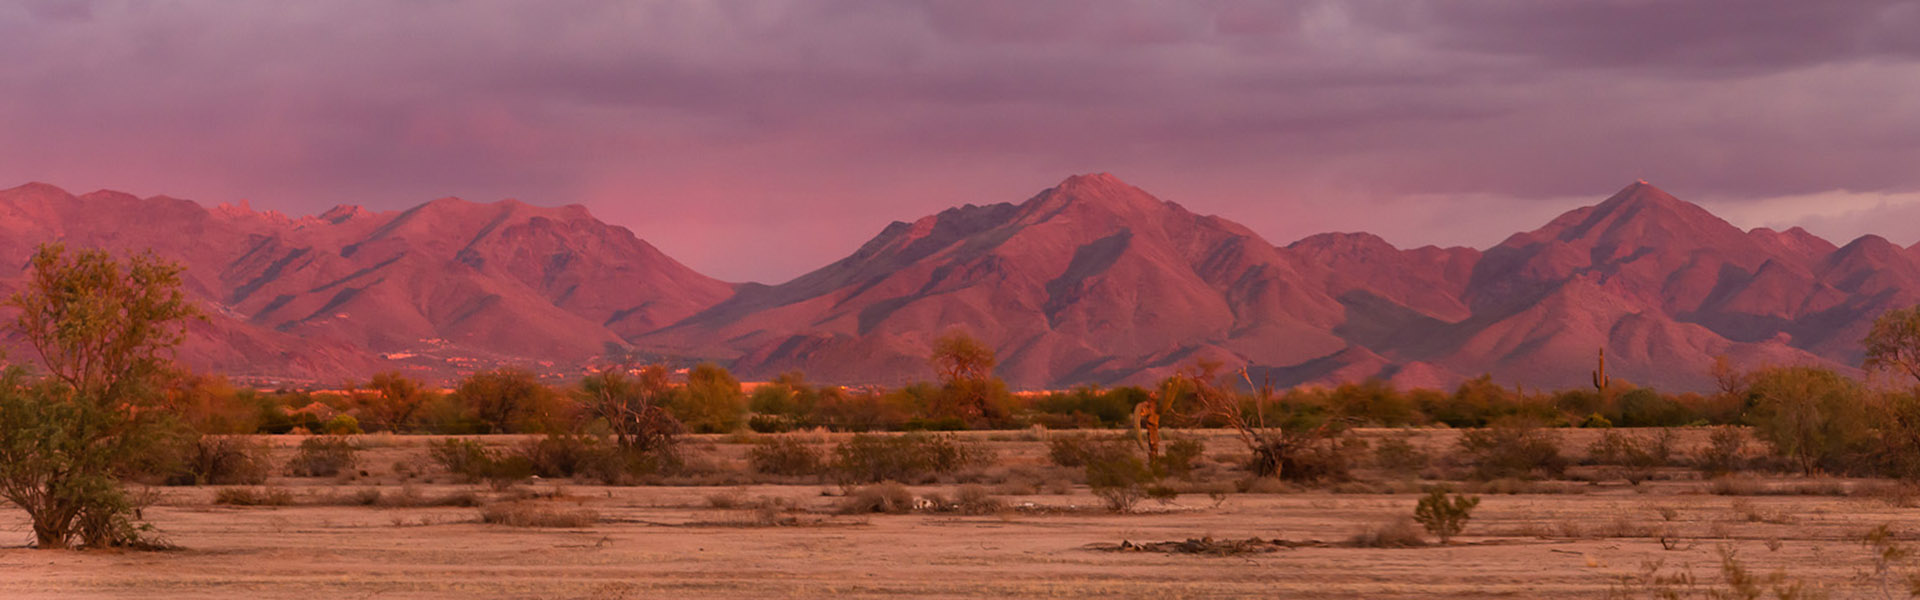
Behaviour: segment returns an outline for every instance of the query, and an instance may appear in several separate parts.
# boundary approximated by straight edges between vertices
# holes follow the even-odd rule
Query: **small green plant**
[[[1454,536],[1462,532],[1471,517],[1471,513],[1480,501],[1480,497],[1450,494],[1448,488],[1438,487],[1433,489],[1417,503],[1413,517],[1429,532],[1439,537],[1442,544],[1446,544]]]
[[[331,477],[353,468],[357,463],[358,448],[349,439],[339,436],[314,436],[302,441],[295,456],[288,462],[288,470],[291,475],[299,477]]]

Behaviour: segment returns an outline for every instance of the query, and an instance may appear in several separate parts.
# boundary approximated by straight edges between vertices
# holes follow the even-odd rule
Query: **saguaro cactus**
[[[1600,347],[1598,355],[1598,368],[1592,372],[1592,378],[1593,384],[1597,391],[1604,397],[1610,382],[1610,380],[1606,372],[1606,362],[1605,358],[1604,347]]]

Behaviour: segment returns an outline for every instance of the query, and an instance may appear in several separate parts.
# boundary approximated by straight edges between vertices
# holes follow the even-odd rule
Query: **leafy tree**
[[[689,371],[685,393],[681,395],[676,412],[681,420],[693,431],[707,433],[722,433],[735,431],[743,425],[746,411],[745,397],[738,381],[724,368],[711,364],[699,364]]]
[[[1811,474],[1822,468],[1839,469],[1853,464],[1852,460],[1869,447],[1873,433],[1870,412],[1864,402],[1865,396],[1858,383],[1829,369],[1801,366],[1763,369],[1752,374],[1747,388],[1752,407],[1749,417],[1756,436],[1772,445],[1778,455],[1794,460],[1803,472]]]
[[[989,421],[1005,418],[1004,411],[996,400],[1006,395],[1005,383],[991,374],[996,364],[995,352],[984,343],[962,331],[953,330],[934,341],[929,361],[938,374],[942,388],[939,405],[936,410],[939,417],[954,417],[964,420],[984,419]]]
[[[375,428],[396,432],[406,430],[414,420],[416,416],[432,397],[433,393],[425,388],[418,382],[396,371],[377,373],[371,379],[365,392],[354,394],[360,416]]]
[[[145,459],[172,432],[157,384],[171,364],[164,354],[183,339],[181,322],[198,314],[180,291],[179,267],[146,253],[121,262],[101,250],[68,253],[62,245],[42,245],[28,264],[33,272],[25,287],[6,302],[20,312],[14,326],[38,355],[49,376],[36,382],[12,367],[0,379],[0,494],[28,512],[37,548],[140,545],[142,527],[134,522],[136,505],[119,486],[119,474]]]
[[[542,407],[550,405],[551,390],[540,383],[535,373],[516,367],[504,367],[475,373],[463,381],[454,393],[472,417],[478,421],[488,433],[507,433],[520,432],[536,427]]]
[[[583,379],[577,392],[581,403],[589,413],[604,421],[621,449],[633,452],[649,452],[663,448],[671,443],[672,437],[683,430],[683,426],[666,408],[674,393],[665,366],[653,365],[639,369],[637,376],[629,374],[632,369],[625,364],[606,368]]]
[[[1876,319],[1864,343],[1865,355],[1864,367],[1870,371],[1885,370],[1910,376],[1920,383],[1920,306],[1891,310]]]

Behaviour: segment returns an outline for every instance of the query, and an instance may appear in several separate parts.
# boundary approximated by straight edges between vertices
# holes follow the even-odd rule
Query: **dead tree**
[[[1251,419],[1246,414],[1243,395],[1217,385],[1213,369],[1204,364],[1178,372],[1175,376],[1190,389],[1194,402],[1196,420],[1216,420],[1233,429],[1253,456],[1249,466],[1256,476],[1271,476],[1293,481],[1313,481],[1348,478],[1348,461],[1343,442],[1347,424],[1334,418],[1311,424],[1303,420],[1287,419],[1272,428],[1265,425],[1265,413],[1275,394],[1270,379],[1256,386],[1245,368],[1238,372],[1253,392],[1254,414]]]

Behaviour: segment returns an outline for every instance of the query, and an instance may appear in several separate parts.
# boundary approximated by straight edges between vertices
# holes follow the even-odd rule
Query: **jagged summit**
[[[925,358],[931,338],[953,327],[966,329],[999,352],[1002,375],[1019,388],[1150,382],[1200,358],[1287,377],[1276,384],[1327,383],[1369,377],[1444,386],[1477,372],[1530,386],[1567,387],[1585,381],[1594,347],[1606,347],[1611,367],[1636,383],[1672,389],[1703,389],[1713,356],[1728,355],[1738,364],[1859,364],[1858,341],[1878,313],[1920,302],[1920,253],[1869,235],[1840,248],[1800,228],[1743,230],[1643,180],[1487,250],[1428,247],[1401,249],[1368,232],[1325,233],[1278,247],[1229,219],[1195,214],[1103,172],[1068,177],[1022,202],[970,204],[891,224],[856,252],[785,284],[734,286],[689,270],[625,230],[594,220],[584,207],[442,199],[403,210],[373,211],[346,204],[297,221],[271,217],[242,202],[209,208],[190,201],[101,191],[78,196],[40,182],[0,191],[0,260],[21,265],[36,243],[52,240],[116,250],[148,248],[186,265],[187,290],[216,316],[193,334],[181,357],[198,368],[228,373],[307,377],[330,383],[378,369],[403,368],[431,376],[493,363],[576,365],[614,345],[656,355],[725,362],[744,378],[760,378],[797,368],[824,382],[898,384],[929,377]],[[460,359],[422,364],[433,352]],[[0,295],[19,281],[0,276]]]

